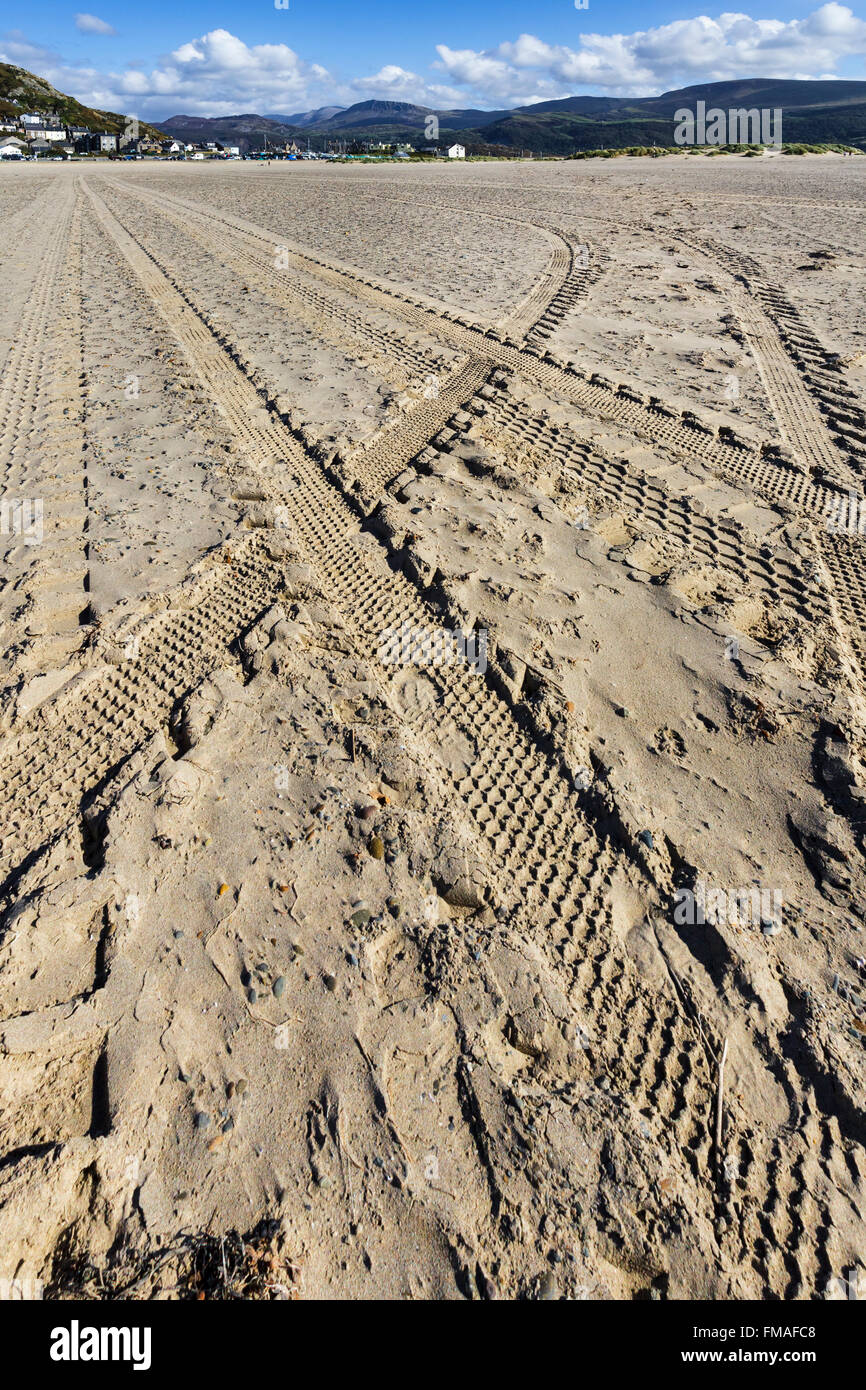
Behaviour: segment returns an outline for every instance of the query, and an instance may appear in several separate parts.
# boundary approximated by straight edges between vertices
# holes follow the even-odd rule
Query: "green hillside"
[[[122,133],[129,118],[127,114],[101,111],[84,106],[74,99],[58,91],[45,80],[19,67],[0,63],[0,115],[5,118],[17,118],[27,111],[58,115],[65,124],[85,126],[114,133]],[[165,138],[157,128],[147,122],[139,121],[139,129],[142,136],[154,138]]]

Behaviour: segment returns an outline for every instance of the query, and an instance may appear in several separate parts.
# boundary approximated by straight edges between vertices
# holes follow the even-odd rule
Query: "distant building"
[[[447,148],[447,156],[451,159],[461,159],[465,158],[465,147],[459,144],[455,144]]]
[[[53,147],[48,141],[37,139],[29,143],[29,150],[32,155],[39,156],[51,152]]]
[[[98,136],[99,140],[99,148],[101,152],[116,152],[118,145],[118,138],[116,134],[100,132]]]
[[[29,131],[64,130],[59,116],[42,113],[26,113],[21,116],[21,124]]]

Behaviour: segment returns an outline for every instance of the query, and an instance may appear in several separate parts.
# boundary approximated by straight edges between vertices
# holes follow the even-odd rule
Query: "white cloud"
[[[323,66],[302,60],[287,44],[248,45],[224,29],[216,29],[179,47],[148,72],[130,66],[119,72],[101,72],[90,67],[72,67],[55,54],[32,43],[19,33],[6,34],[0,44],[0,60],[27,67],[88,106],[153,118],[179,113],[217,116],[250,112],[288,111],[329,101],[337,85]]]
[[[410,102],[414,104],[444,108],[456,102],[462,102],[463,96],[457,88],[428,83],[424,78],[395,64],[387,64],[371,77],[354,79],[342,89],[342,98],[349,102],[378,99]]]
[[[715,19],[703,15],[627,35],[583,34],[577,48],[549,44],[529,33],[485,51],[454,50],[443,44],[437,45],[438,62],[434,64],[447,78],[489,102],[508,104],[530,101],[530,91],[551,98],[593,89],[612,94],[649,95],[682,85],[741,77],[792,78],[833,75],[841,58],[866,52],[866,24],[847,7],[832,0],[801,21],[755,20],[744,14],[726,13]]]
[[[115,35],[117,31],[110,24],[94,15],[79,12],[75,16],[75,28],[83,33],[106,35]]]
[[[438,45],[431,79],[395,63],[385,63],[377,73],[340,80],[320,64],[303,59],[285,43],[249,45],[225,29],[216,29],[181,45],[148,72],[130,64],[120,72],[66,65],[60,56],[14,32],[0,40],[0,59],[29,68],[86,104],[152,119],[176,114],[225,115],[300,110],[335,102],[345,105],[375,97],[443,108],[471,105],[507,107],[584,92],[646,95],[697,82],[749,76],[776,78],[835,76],[842,58],[866,54],[866,24],[847,7],[832,0],[801,20],[755,20],[744,14],[725,13],[714,19],[704,15],[628,34],[608,35],[583,32],[575,47],[550,43],[529,33],[481,51]]]

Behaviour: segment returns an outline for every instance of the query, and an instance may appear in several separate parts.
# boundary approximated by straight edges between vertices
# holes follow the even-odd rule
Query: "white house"
[[[101,132],[99,135],[100,152],[111,152],[117,150],[118,142],[118,138],[116,134],[112,134]]]
[[[459,144],[455,144],[447,149],[447,156],[451,159],[461,159],[465,158],[465,147]]]

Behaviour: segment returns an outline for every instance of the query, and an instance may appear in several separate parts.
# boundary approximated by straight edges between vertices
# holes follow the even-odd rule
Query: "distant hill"
[[[240,115],[213,118],[181,115],[173,116],[161,122],[161,128],[173,138],[182,140],[187,143],[205,143],[211,141],[222,144],[236,145],[245,150],[251,147],[260,148],[266,137],[271,144],[282,145],[300,133],[300,129],[287,126],[274,119],[254,114]]]
[[[267,113],[265,118],[281,125],[300,128],[322,121],[326,121],[330,118],[338,114],[346,108],[340,106],[333,105],[321,107],[311,111],[288,115],[277,113]]]
[[[26,112],[35,112],[58,115],[65,124],[84,126],[113,133],[123,133],[129,118],[126,114],[104,111],[84,106],[74,99],[60,92],[44,79],[16,66],[0,63],[0,117],[15,118]],[[159,138],[163,132],[147,122],[139,121],[140,134],[153,138]]]
[[[678,109],[694,109],[698,101],[724,110],[746,108],[782,109],[783,138],[788,142],[819,143],[842,142],[866,148],[866,81],[792,81],[755,78],[696,85],[648,98],[601,98],[580,96],[521,107],[484,126],[482,139],[513,148],[526,148],[538,153],[567,154],[600,147],[617,148],[639,145],[673,145],[674,115]],[[471,142],[472,132],[465,130],[466,144]]]
[[[440,110],[405,102],[370,100],[344,108],[324,107],[283,117],[228,117],[211,120],[174,116],[161,124],[173,134],[183,134],[179,122],[189,122],[187,138],[261,142],[265,132],[276,141],[301,137],[320,149],[338,140],[408,141],[418,146],[437,142],[425,132],[431,115],[439,119],[439,144],[459,140],[470,151],[488,149],[566,155],[590,149],[673,143],[675,111],[694,107],[698,100],[726,109],[745,107],[783,109],[783,137],[790,143],[842,142],[866,148],[866,82],[821,80],[817,81],[749,78],[690,86],[650,98],[577,96],[507,110],[483,111],[475,108]]]
[[[675,111],[694,107],[699,100],[721,108],[782,108],[783,134],[786,143],[844,143],[866,149],[866,81],[780,80],[757,77],[695,85],[650,98],[577,96],[505,110],[484,111],[475,108],[440,110],[405,102],[372,99],[344,108],[333,104],[286,116],[249,114],[211,118],[178,114],[160,122],[158,127],[140,120],[141,134],[155,138],[166,134],[193,143],[213,141],[247,149],[296,141],[321,149],[337,142],[376,141],[443,145],[458,140],[471,152],[490,150],[506,153],[524,150],[539,154],[568,155],[591,149],[673,144]],[[19,67],[0,63],[0,117],[16,117],[29,110],[57,114],[64,122],[121,133],[129,116],[93,109],[56,90],[50,83]],[[427,134],[431,117],[438,119],[439,138]]]

